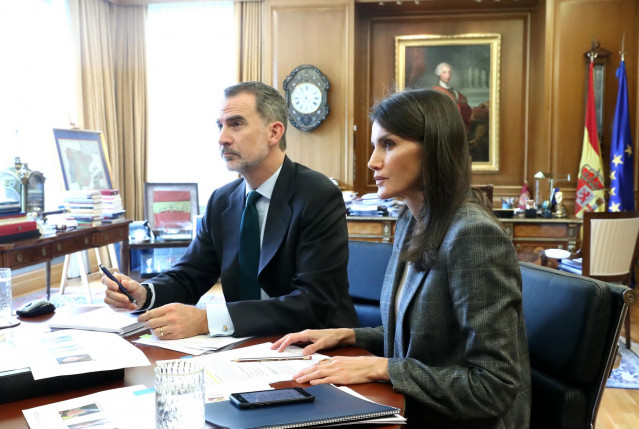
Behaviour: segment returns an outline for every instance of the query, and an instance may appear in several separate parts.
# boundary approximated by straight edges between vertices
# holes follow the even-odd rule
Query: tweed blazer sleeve
[[[404,267],[392,260],[394,273],[387,274],[382,300],[386,332],[386,355],[389,359],[388,371],[394,388],[427,407],[422,408],[454,420],[465,419],[474,420],[487,419],[501,422],[491,427],[522,427],[527,425],[529,402],[529,363],[521,299],[521,278],[517,258],[512,243],[495,221],[473,204],[465,202],[455,214],[438,254],[438,263],[426,273],[409,270],[396,315],[394,309],[399,272]],[[398,225],[399,249],[406,239],[406,222]]]

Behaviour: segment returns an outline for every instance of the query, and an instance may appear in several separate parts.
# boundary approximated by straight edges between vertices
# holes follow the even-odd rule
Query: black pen
[[[127,296],[129,300],[137,306],[138,304],[136,300],[133,297],[113,275],[108,269],[101,264],[99,264],[99,267],[107,277],[113,281],[118,285],[120,292]]]

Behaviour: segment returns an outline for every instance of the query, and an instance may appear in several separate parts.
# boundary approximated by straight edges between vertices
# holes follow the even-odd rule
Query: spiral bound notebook
[[[309,387],[304,389],[315,396],[315,400],[311,402],[262,407],[261,408],[239,409],[227,401],[209,403],[205,404],[205,413],[206,421],[212,424],[217,428],[240,429],[281,429],[316,426],[377,418],[401,413],[399,409],[361,399],[342,391],[329,383]]]

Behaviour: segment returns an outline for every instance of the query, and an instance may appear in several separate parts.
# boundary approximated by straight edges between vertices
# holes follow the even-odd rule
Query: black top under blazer
[[[348,236],[343,197],[339,189],[325,176],[285,157],[280,173],[274,188],[267,215],[260,258],[258,280],[261,287],[269,296],[268,300],[239,301],[238,262],[239,230],[245,199],[245,182],[242,177],[214,191],[209,200],[200,230],[179,262],[171,269],[150,280],[155,289],[155,307],[174,302],[194,304],[221,278],[223,292],[234,327],[236,336],[283,334],[308,328],[357,327],[357,317],[348,292],[347,268],[348,254]]]
[[[389,358],[388,371],[394,389],[406,395],[406,414],[409,426],[429,428],[460,428],[521,429],[529,426],[531,396],[529,358],[522,306],[521,275],[515,250],[511,241],[493,218],[473,203],[463,203],[454,215],[438,253],[438,261],[434,267],[424,272],[409,269],[396,313],[395,302],[405,264],[399,257],[400,251],[410,238],[416,220],[407,209],[398,219],[393,252],[385,276],[381,297],[381,309],[383,328],[355,328],[357,343],[377,354]]]

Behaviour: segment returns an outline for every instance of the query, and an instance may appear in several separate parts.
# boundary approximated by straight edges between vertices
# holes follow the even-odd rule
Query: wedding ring
[[[331,363],[331,359],[329,358],[325,358],[327,359],[323,359],[318,362],[318,365],[329,364]]]
[[[160,336],[162,337],[164,336],[163,327],[160,327]]]

